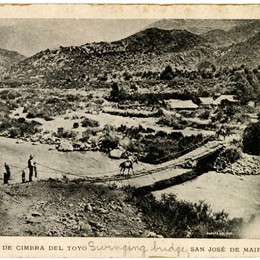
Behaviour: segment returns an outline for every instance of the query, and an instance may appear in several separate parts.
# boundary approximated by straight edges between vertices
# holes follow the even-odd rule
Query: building
[[[211,107],[213,105],[214,101],[215,100],[211,97],[201,97],[199,98],[201,102],[201,106],[206,107]]]
[[[238,103],[238,99],[237,101],[234,97],[234,95],[222,95],[220,96],[216,99],[214,100],[213,105],[218,106],[222,103],[222,102],[227,101],[231,103]]]
[[[169,99],[171,100],[167,100],[166,102],[168,105],[170,109],[175,110],[194,110],[198,108],[198,104],[197,106],[192,100],[185,100],[173,99]]]

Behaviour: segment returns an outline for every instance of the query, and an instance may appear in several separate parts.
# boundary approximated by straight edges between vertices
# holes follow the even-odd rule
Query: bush
[[[34,121],[28,122],[23,118],[13,119],[5,118],[0,125],[0,131],[7,131],[9,135],[11,138],[28,136],[32,135],[40,131],[39,127],[40,125],[38,122]]]
[[[241,153],[236,149],[238,148],[229,148],[222,151],[221,151],[214,164],[214,168],[220,171],[224,169],[230,164],[234,163],[235,162],[241,157]]]
[[[255,155],[260,155],[260,121],[259,121],[255,123],[251,123],[245,130],[243,136],[243,151],[250,154]]]
[[[103,139],[101,143],[101,150],[105,151],[109,151],[114,149],[117,148],[119,142],[119,138],[118,137],[111,134],[107,134]]]
[[[73,125],[73,128],[78,128],[79,127],[79,123],[77,122],[76,121]]]
[[[26,115],[27,116],[25,117],[30,119],[31,118],[35,118],[36,116],[34,113],[30,112]]]
[[[177,117],[172,115],[173,116],[163,116],[157,121],[157,125],[158,124],[162,126],[168,126],[173,128],[174,129],[182,129],[186,128],[187,124],[187,122]]]
[[[86,118],[81,122],[83,128],[84,127],[98,127],[100,125],[98,121],[87,118]]]
[[[170,195],[163,194],[160,200],[157,200],[152,194],[144,197],[134,197],[134,201],[143,213],[143,217],[142,217],[148,228],[156,233],[161,235],[166,238],[178,238],[193,237],[191,238],[223,237],[221,234],[231,233],[233,238],[237,238],[239,236],[239,232],[244,221],[240,218],[236,218],[232,219],[228,218],[228,214],[224,212],[213,213],[210,207],[206,204],[202,202],[198,203],[191,203],[177,200],[175,195],[169,194]],[[215,235],[208,235],[213,234]]]
[[[66,138],[70,139],[74,139],[76,137],[76,133],[72,131],[66,130],[65,131],[63,127],[59,127],[61,128],[58,128],[57,133],[55,134],[57,138],[61,138],[68,139]]]

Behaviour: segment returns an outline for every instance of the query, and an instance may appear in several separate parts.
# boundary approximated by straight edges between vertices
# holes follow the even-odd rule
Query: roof
[[[234,95],[223,95],[219,96],[216,100],[214,100],[213,104],[218,105],[220,105],[223,100],[226,100],[230,102],[236,102],[238,101],[234,99]]]
[[[171,99],[167,101],[167,102],[173,110],[174,109],[194,109],[198,108],[198,105],[194,104],[192,100],[181,100],[175,99]]]
[[[201,97],[199,98],[202,104],[205,105],[212,105],[214,101],[215,100],[211,97]]]

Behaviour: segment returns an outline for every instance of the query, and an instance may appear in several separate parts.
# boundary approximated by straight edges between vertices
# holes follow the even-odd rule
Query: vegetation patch
[[[214,169],[218,170],[216,171],[221,171],[225,169],[226,167],[231,165],[231,164],[235,162],[239,159],[241,158],[241,154],[238,150],[237,148],[229,148],[222,151],[221,151],[214,164]]]
[[[254,155],[260,155],[260,121],[257,121],[259,122],[249,124],[249,125],[245,130],[243,136],[243,148],[244,152]]]
[[[213,213],[210,207],[206,204],[202,202],[196,203],[191,203],[179,200],[174,195],[170,194],[169,195],[163,194],[159,201],[151,194],[144,197],[135,197],[131,198],[142,212],[143,214],[143,220],[146,224],[148,228],[166,238],[183,238],[187,237],[196,238],[207,238],[212,237],[219,238],[223,237],[238,238],[244,222],[241,218],[236,218],[230,219],[227,213],[223,212]]]

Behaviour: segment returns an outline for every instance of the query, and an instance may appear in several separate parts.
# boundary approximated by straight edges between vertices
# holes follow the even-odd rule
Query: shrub
[[[27,112],[29,113],[26,115],[26,118],[35,118],[37,116],[33,113],[31,112]]]
[[[241,156],[240,152],[236,149],[238,148],[229,148],[222,151],[221,151],[214,164],[214,168],[220,171],[226,168],[228,165],[233,163],[237,161]]]
[[[14,138],[17,137],[22,137],[32,135],[40,131],[39,126],[40,124],[34,120],[30,122],[28,122],[23,118],[13,119],[5,118],[0,125],[0,131],[8,131],[10,137]]]
[[[163,80],[169,80],[173,79],[173,71],[170,65],[167,65],[163,71],[162,72],[160,76],[160,79]]]
[[[90,129],[85,130],[87,131],[82,132],[82,138],[80,138],[80,141],[83,142],[87,142],[89,139],[92,134],[93,136],[92,130]]]
[[[76,121],[73,125],[73,128],[78,128],[79,127],[79,123],[77,122]]]
[[[162,116],[157,122],[157,124],[164,126],[174,127],[172,128],[174,129],[182,129],[186,128],[187,124],[187,122],[177,117],[172,115],[173,116]]]
[[[231,233],[233,238],[237,238],[239,235],[239,231],[243,224],[243,220],[240,218],[236,218],[230,219],[227,213],[223,212],[213,213],[210,207],[206,204],[202,202],[198,203],[193,203],[177,200],[175,195],[169,194],[163,194],[160,200],[157,200],[152,194],[144,197],[137,197],[131,198],[141,210],[143,214],[143,220],[146,224],[148,228],[156,233],[161,235],[166,238],[178,238],[193,237],[191,238],[223,237],[221,234]],[[215,235],[208,235],[213,234]]]
[[[257,121],[259,122],[249,124],[249,125],[245,130],[243,136],[243,151],[250,154],[255,155],[260,155],[260,121]]]
[[[81,121],[82,127],[98,127],[100,125],[98,121],[87,118],[83,119],[82,123]]]
[[[109,151],[113,149],[117,148],[119,142],[119,138],[118,137],[111,134],[107,134],[107,136],[106,134],[101,142],[101,150],[105,151]]]
[[[72,131],[66,130],[65,131],[63,127],[59,127],[61,128],[58,128],[57,133],[54,135],[58,138],[73,139],[76,137],[76,133]]]
[[[210,115],[210,111],[208,110],[206,110],[204,111],[198,115],[198,119],[199,118],[203,120],[207,120],[208,119]]]

